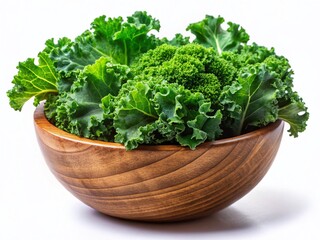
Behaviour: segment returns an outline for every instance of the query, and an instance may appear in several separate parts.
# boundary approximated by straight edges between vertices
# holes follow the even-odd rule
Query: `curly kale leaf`
[[[221,103],[224,108],[224,119],[223,127],[229,135],[234,136],[239,135],[254,128],[261,127],[266,125],[279,119],[286,121],[290,126],[290,135],[297,136],[299,132],[304,132],[309,115],[304,103],[297,93],[292,90],[292,75],[293,73],[289,64],[285,58],[277,56],[271,56],[266,58],[263,62],[241,68],[241,72],[237,81],[233,82],[232,86],[226,86],[220,98]]]
[[[47,99],[49,95],[54,95],[58,93],[57,86],[57,82],[59,77],[53,65],[52,61],[46,53],[41,53],[38,55],[39,61],[38,59],[39,65],[34,64],[34,59],[29,58],[24,62],[19,63],[18,67],[17,67],[19,71],[12,82],[15,86],[7,92],[7,94],[10,100],[10,104],[13,109],[20,111],[25,103],[31,98],[34,97],[34,105],[37,106],[41,100]]]
[[[182,46],[186,45],[190,43],[190,37],[186,37],[181,34],[177,33],[179,34],[176,34],[174,38],[170,40],[162,39],[163,43],[164,43],[174,46]]]
[[[290,126],[289,132],[291,136],[297,137],[299,132],[303,132],[306,128],[309,117],[308,109],[305,105],[302,98],[293,89],[293,70],[292,70],[288,60],[282,56],[268,56],[263,63],[267,65],[269,70],[275,72],[279,81],[276,82],[278,107],[278,118],[283,120],[287,122]]]
[[[197,93],[193,94],[191,92],[176,84],[170,84],[166,82],[155,82],[151,79],[149,82],[133,81],[128,82],[127,90],[121,95],[115,110],[114,126],[116,130],[115,141],[124,144],[128,150],[136,148],[140,144],[156,144],[172,142],[177,142],[183,146],[187,146],[193,149],[198,145],[207,140],[213,140],[222,133],[219,126],[222,118],[220,111],[212,115],[209,102],[205,102],[202,94]]]
[[[251,126],[256,127],[263,126],[270,122],[274,122],[277,118],[276,98],[277,94],[277,90],[274,86],[276,79],[274,75],[267,70],[266,66],[262,65],[258,65],[249,67],[240,75],[239,79],[230,86],[225,87],[221,97],[221,104],[224,106],[225,114],[228,118],[224,127],[230,131],[232,136],[239,135]]]
[[[130,71],[127,66],[118,64],[111,63],[108,58],[101,57],[92,65],[86,66],[83,71],[78,72],[77,80],[72,85],[69,92],[65,92],[53,99],[49,99],[46,104],[46,114],[49,120],[54,123],[57,127],[74,134],[94,139],[109,140],[113,139],[112,134],[113,133],[111,120],[105,118],[104,111],[101,107],[101,99],[108,95],[117,95],[120,88],[130,75]]]
[[[76,38],[74,42],[66,38],[61,39],[55,44],[52,39],[47,42],[47,51],[51,51],[50,56],[55,62],[58,71],[69,72],[78,69],[82,69],[86,66],[92,64],[101,57],[109,57],[112,62],[126,65],[130,65],[139,55],[153,48],[162,43],[160,40],[153,35],[148,33],[154,30],[158,31],[160,27],[159,21],[153,18],[145,12],[135,12],[132,16],[128,17],[126,22],[120,17],[107,19],[103,16],[96,18],[91,25],[92,27],[92,31],[88,30]]]
[[[226,30],[223,29],[221,25],[224,23],[224,18],[219,16],[216,18],[212,16],[208,15],[202,21],[190,24],[186,29],[189,30],[196,36],[195,42],[201,44],[206,47],[213,47],[217,52],[220,56],[224,51],[237,51],[244,44],[248,42],[249,36],[244,29],[237,24],[228,21],[229,28]]]
[[[291,98],[289,102],[285,105],[279,108],[279,112],[278,115],[279,119],[281,119],[289,123],[290,127],[288,131],[290,134],[290,136],[298,137],[298,133],[301,132],[305,131],[307,124],[306,125],[308,118],[309,120],[309,115],[308,110],[303,101],[298,95],[295,91],[291,96]]]

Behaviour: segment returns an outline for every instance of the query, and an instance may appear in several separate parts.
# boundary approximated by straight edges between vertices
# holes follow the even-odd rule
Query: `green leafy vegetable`
[[[138,62],[131,67],[136,74],[142,74],[153,77],[159,77],[173,83],[177,83],[194,92],[201,92],[206,98],[210,99],[213,104],[217,104],[217,102],[221,92],[222,86],[231,83],[235,76],[236,72],[236,68],[227,61],[216,54],[215,50],[196,44],[188,44],[178,47],[164,44],[154,49],[149,51],[141,57]]]
[[[145,12],[137,12],[128,18],[127,22],[124,22],[121,17],[108,19],[104,16],[96,18],[91,25],[92,31],[86,31],[76,38],[74,42],[66,38],[60,39],[56,45],[52,40],[47,41],[47,46],[52,49],[50,56],[56,63],[58,71],[69,72],[76,69],[82,69],[86,66],[92,64],[101,57],[109,57],[113,62],[122,64],[129,65],[141,54],[161,44],[161,40],[157,39],[154,35],[148,35],[149,32],[153,30],[159,30],[160,26],[159,21],[154,19]]]
[[[270,73],[264,65],[255,65],[243,70],[244,72],[240,75],[237,81],[236,81],[230,86],[225,87],[223,92],[221,95],[221,103],[224,107],[224,109],[229,118],[225,128],[231,131],[231,135],[239,135],[249,127],[253,126],[256,127],[264,126],[270,122],[274,122],[277,118],[277,113],[276,100],[277,90],[274,86],[276,80],[275,76]]]
[[[196,36],[191,43],[190,38],[177,33],[171,41],[166,38],[160,39],[150,32],[160,30],[160,22],[145,12],[136,12],[125,21],[122,17],[113,18],[99,17],[92,22],[90,30],[86,30],[73,40],[64,37],[57,40],[51,39],[46,41],[45,48],[38,56],[38,64],[31,57],[18,65],[18,73],[13,80],[14,87],[7,92],[12,107],[16,110],[20,110],[28,99],[34,98],[34,106],[38,105],[40,101],[45,100],[45,113],[50,122],[61,129],[83,137],[122,143],[129,151],[143,144],[178,144],[194,149],[201,143],[227,137],[236,136],[267,125],[281,118],[290,125],[289,134],[295,137],[306,129],[309,112],[302,99],[293,88],[293,71],[286,57],[277,55],[274,48],[269,49],[256,43],[248,44],[249,36],[244,29],[237,24],[228,22],[228,29],[223,28],[224,18],[207,15],[203,20],[189,25],[187,29]]]
[[[128,83],[131,89],[128,94],[124,91],[120,96],[120,100],[116,107],[115,112],[114,124],[117,133],[115,140],[124,144],[128,149],[132,149],[143,143],[152,144],[175,141],[179,143],[183,146],[187,146],[193,149],[198,145],[206,140],[214,140],[216,136],[220,135],[220,130],[219,126],[221,119],[220,111],[213,115],[210,106],[210,102],[205,102],[202,94],[197,93],[193,94],[179,85],[162,82],[157,83],[152,80],[141,82],[137,80]]]
[[[46,106],[46,115],[55,125],[64,130],[78,135],[93,139],[108,140],[113,139],[112,135],[113,131],[110,125],[110,121],[104,118],[104,112],[100,105],[101,105],[101,100],[107,95],[117,95],[122,84],[127,81],[127,80],[130,75],[130,70],[128,66],[111,63],[108,58],[102,57],[93,64],[86,66],[83,71],[78,71],[77,81],[74,81],[70,89],[70,91],[62,93],[57,97],[48,99]]]
[[[58,75],[53,65],[53,63],[46,53],[41,53],[38,55],[39,59],[39,66],[35,65],[34,60],[30,58],[23,62],[18,64],[19,73],[15,76],[13,81],[14,87],[8,91],[8,96],[10,100],[10,106],[16,110],[21,110],[23,106],[30,98],[34,97],[34,105],[37,106],[40,101],[45,99],[51,94],[57,94],[58,92],[57,87]]]
[[[195,42],[203,45],[207,47],[213,47],[220,55],[224,51],[234,51],[238,50],[243,43],[247,43],[249,39],[249,35],[245,31],[245,30],[238,25],[230,22],[228,22],[229,28],[226,30],[223,29],[221,25],[224,23],[224,19],[220,16],[216,18],[212,16],[207,15],[205,19],[199,22],[190,24],[187,29],[191,31],[196,37]]]
[[[292,97],[286,106],[285,104],[284,106],[279,108],[278,118],[283,120],[290,124],[290,129],[287,131],[289,132],[291,136],[297,137],[299,132],[303,132],[306,128],[306,123],[309,117],[309,114],[305,105],[301,98],[300,98],[296,92],[292,94]]]

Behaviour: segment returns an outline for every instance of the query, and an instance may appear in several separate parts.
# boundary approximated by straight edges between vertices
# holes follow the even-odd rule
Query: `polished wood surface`
[[[263,178],[274,160],[281,141],[284,123],[280,120],[259,130],[237,137],[202,144],[195,150],[173,145],[149,146],[144,146],[128,152],[121,144],[84,139],[60,130],[47,121],[43,113],[43,106],[39,106],[36,110],[34,116],[35,128],[39,144],[49,168],[55,176],[72,194],[85,203],[98,211],[111,216],[132,220],[164,222],[191,219],[210,214],[226,207],[238,200],[255,187],[258,182]]]

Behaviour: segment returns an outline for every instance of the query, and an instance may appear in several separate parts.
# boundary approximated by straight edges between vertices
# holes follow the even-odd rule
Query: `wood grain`
[[[39,144],[49,168],[55,176],[70,192],[84,203],[105,214],[116,217],[133,220],[165,222],[191,219],[207,215],[225,208],[239,199],[255,187],[267,172],[275,157],[281,141],[284,124],[281,120],[256,131],[237,137],[202,144],[195,150],[173,145],[149,146],[144,146],[132,151],[128,151],[120,144],[84,139],[60,130],[47,121],[43,113],[43,106],[39,106],[36,110],[34,116],[35,128]]]

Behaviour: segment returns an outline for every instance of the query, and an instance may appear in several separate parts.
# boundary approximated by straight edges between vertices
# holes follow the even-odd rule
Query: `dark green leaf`
[[[124,91],[115,111],[115,119],[114,123],[117,134],[114,141],[123,143],[127,149],[131,149],[135,148],[140,144],[157,144],[165,142],[177,142],[183,146],[187,146],[193,149],[201,143],[207,140],[212,140],[221,133],[220,127],[221,117],[221,113],[219,112],[212,116],[211,104],[204,101],[203,95],[199,93],[192,93],[181,86],[174,84],[168,84],[167,82],[155,83],[151,79],[150,82],[127,82],[133,86],[128,88],[128,92]]]
[[[298,95],[297,93],[293,93],[289,103],[283,107],[279,108],[279,114],[278,112],[279,119],[281,119],[285,121],[290,124],[290,129],[287,131],[289,132],[291,136],[298,137],[298,132],[303,132],[306,128],[307,124],[306,123],[309,118],[309,114],[307,110],[307,108],[302,100]]]
[[[232,23],[228,21],[229,28],[226,30],[223,29],[221,25],[224,23],[224,19],[220,16],[216,18],[212,16],[207,15],[204,20],[199,22],[190,24],[186,29],[189,30],[196,36],[195,42],[203,45],[207,47],[213,47],[220,55],[224,51],[237,51],[243,43],[247,43],[249,39],[249,35],[245,31],[244,29],[237,24]]]
[[[225,115],[228,119],[225,127],[231,131],[231,135],[239,135],[246,130],[249,126],[258,127],[263,126],[271,122],[274,122],[277,118],[277,90],[274,85],[277,80],[274,75],[267,70],[265,65],[256,65],[245,69],[244,69],[237,82],[235,82],[229,87],[225,87],[221,97],[221,103],[224,107]]]
[[[111,62],[127,65],[129,65],[141,54],[155,47],[162,43],[159,39],[152,35],[148,35],[150,31],[160,29],[159,21],[150,16],[145,12],[137,12],[128,18],[127,22],[124,22],[121,17],[108,19],[104,16],[96,18],[91,25],[92,27],[92,31],[88,30],[76,38],[74,42],[71,41],[65,38],[59,40],[57,44],[56,44],[51,40],[47,42],[47,51],[51,50],[51,58],[54,59],[56,66],[59,71],[69,72],[78,69],[82,69],[86,66],[92,64],[101,57],[108,57]]]
[[[48,118],[57,126],[66,131],[82,136],[95,139],[109,140],[114,137],[110,136],[112,130],[112,122],[110,118],[106,119],[104,110],[101,106],[101,102],[106,96],[113,95],[117,95],[121,86],[127,79],[130,72],[128,66],[110,63],[109,58],[101,57],[92,65],[86,66],[83,71],[80,71],[76,79],[72,85],[69,92],[62,93],[54,102],[48,102],[47,108],[49,113]]]

